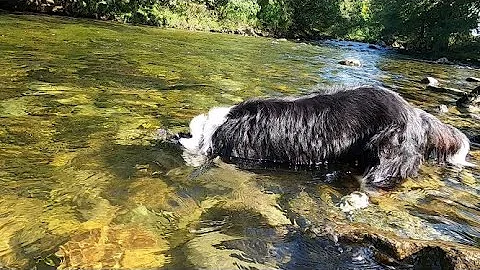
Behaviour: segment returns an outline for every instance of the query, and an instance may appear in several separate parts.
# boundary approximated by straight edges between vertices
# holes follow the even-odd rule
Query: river
[[[480,259],[480,171],[478,167],[462,169],[425,164],[417,178],[407,180],[394,190],[370,198],[371,206],[346,216],[337,206],[340,198],[356,189],[353,183],[329,183],[326,178],[309,171],[245,171],[220,162],[198,177],[189,177],[194,169],[184,164],[179,147],[162,141],[157,130],[186,131],[190,118],[215,106],[232,105],[251,97],[298,95],[325,88],[366,84],[383,86],[395,90],[410,102],[460,129],[470,136],[480,134],[480,121],[470,114],[455,109],[455,95],[427,90],[420,80],[427,76],[434,76],[445,86],[467,91],[476,87],[475,83],[466,82],[466,77],[480,77],[480,69],[466,66],[439,64],[406,57],[389,50],[369,48],[367,44],[334,41],[305,43],[277,39],[166,29],[60,17],[0,14],[0,268],[43,269],[113,268],[172,269],[198,268],[207,269],[407,269],[424,266],[455,264],[445,255],[455,249],[464,258]],[[362,67],[341,66],[338,61],[351,57],[361,60]],[[479,145],[472,147],[469,161],[480,165]],[[448,105],[449,113],[439,113],[438,108],[442,104]],[[415,245],[419,249],[406,249],[401,243]],[[422,253],[422,247],[430,247],[430,253]]]

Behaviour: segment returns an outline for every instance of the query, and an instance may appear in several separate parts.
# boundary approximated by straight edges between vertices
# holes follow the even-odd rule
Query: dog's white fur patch
[[[190,128],[190,133],[192,137],[190,138],[181,138],[179,141],[180,143],[188,152],[195,153],[199,152],[200,144],[202,140],[203,136],[203,129],[207,120],[207,116],[204,114],[200,114],[192,119],[189,126]]]
[[[220,126],[227,120],[227,116],[230,111],[232,107],[217,107],[211,109],[207,115],[203,114],[197,116],[191,120],[190,124],[190,128],[191,138],[181,138],[179,141],[182,146],[188,151],[193,154],[203,155],[207,155],[212,145],[212,137],[216,130]]]
[[[203,129],[203,142],[201,148],[201,153],[206,155],[210,149],[212,145],[212,137],[216,130],[220,126],[227,120],[227,116],[230,111],[232,107],[218,107],[210,110],[208,114],[208,118]]]

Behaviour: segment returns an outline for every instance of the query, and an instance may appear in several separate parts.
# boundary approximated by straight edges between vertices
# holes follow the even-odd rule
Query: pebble
[[[367,195],[364,193],[357,191],[355,191],[350,194],[345,196],[341,198],[341,200],[338,205],[340,209],[344,212],[350,212],[354,210],[360,209],[368,207],[369,203],[369,199]]]
[[[439,112],[442,113],[448,113],[448,111],[449,111],[447,106],[445,104],[441,104],[438,109],[439,109]]]

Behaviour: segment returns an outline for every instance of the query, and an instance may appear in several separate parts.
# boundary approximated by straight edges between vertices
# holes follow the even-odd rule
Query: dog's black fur
[[[441,163],[459,151],[463,142],[468,141],[464,134],[455,128],[442,123],[435,117],[419,109],[413,107],[397,94],[387,89],[372,87],[362,87],[346,91],[339,91],[329,94],[316,94],[294,99],[255,99],[244,102],[232,107],[225,122],[217,128],[212,138],[212,146],[207,153],[211,159],[217,156],[228,162],[237,162],[244,160],[265,163],[308,166],[314,168],[326,163],[338,162],[349,164],[361,170],[367,183],[376,187],[387,188],[394,186],[399,180],[416,175],[422,162],[430,156],[434,156],[435,160]]]

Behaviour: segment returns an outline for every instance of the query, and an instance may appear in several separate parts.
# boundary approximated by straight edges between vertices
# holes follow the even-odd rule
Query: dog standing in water
[[[359,87],[349,90],[340,90],[325,94],[318,93],[296,98],[251,99],[231,107],[213,108],[208,113],[197,116],[190,123],[191,138],[182,138],[178,140],[188,153],[204,157],[208,160],[218,157],[227,162],[234,163],[247,161],[262,164],[278,164],[292,166],[320,167],[330,163],[350,164],[363,174],[361,182],[363,187],[384,188],[392,188],[403,179],[416,175],[423,161],[431,157],[440,164],[445,163],[463,166],[473,165],[465,161],[470,147],[468,138],[457,129],[440,121],[432,115],[424,111],[413,107],[395,92],[383,88],[373,87]]]

